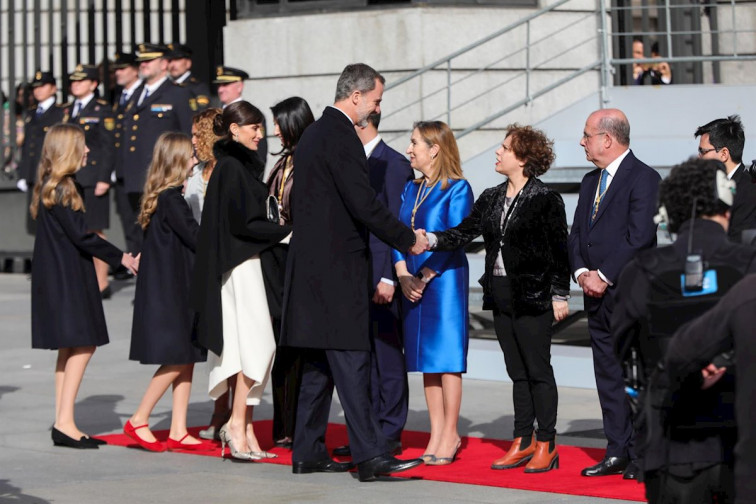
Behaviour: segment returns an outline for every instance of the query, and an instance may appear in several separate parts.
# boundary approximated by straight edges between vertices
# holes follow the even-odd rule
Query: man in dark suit
[[[133,100],[128,104],[124,113],[123,136],[120,149],[124,173],[124,184],[132,210],[138,215],[140,201],[154,145],[161,134],[170,131],[178,131],[191,135],[192,113],[190,106],[191,93],[186,89],[176,85],[168,79],[166,53],[168,48],[152,44],[139,44],[137,60],[140,64],[139,73],[144,82],[140,89],[136,90]]]
[[[656,210],[656,198],[660,177],[657,172],[636,158],[629,148],[630,125],[624,113],[616,109],[605,109],[594,112],[588,117],[580,144],[585,149],[586,158],[598,168],[585,175],[581,183],[579,198],[569,238],[569,258],[574,277],[584,291],[584,300],[592,346],[595,377],[603,416],[604,432],[608,441],[606,455],[601,462],[582,471],[583,476],[600,476],[624,473],[626,478],[635,479],[639,470],[633,461],[631,412],[625,393],[621,364],[613,351],[610,322],[613,309],[618,278],[623,267],[639,251],[656,245],[656,226],[652,220]]]
[[[197,112],[202,111],[208,108],[210,103],[210,94],[209,87],[205,82],[201,81],[191,72],[192,64],[192,49],[185,45],[176,43],[167,45],[169,51],[166,57],[168,61],[168,71],[174,83],[185,87],[190,90],[193,96],[193,100],[190,104],[193,112]]]
[[[731,208],[728,236],[731,241],[741,243],[743,230],[756,229],[756,186],[747,172],[742,162],[742,156],[745,140],[744,129],[739,117],[735,115],[725,118],[717,119],[697,128],[694,136],[699,138],[698,156],[703,159],[716,159],[724,163],[728,179],[734,181],[736,185],[735,199]]]
[[[395,296],[396,278],[391,258],[391,248],[371,233],[369,244],[372,266],[372,296],[370,306],[370,333],[372,345],[371,372],[371,393],[373,405],[382,431],[389,443],[388,450],[394,454],[401,453],[401,435],[408,415],[408,388],[406,367],[404,359],[400,309],[401,296]],[[368,162],[370,184],[379,200],[397,217],[401,206],[401,196],[407,182],[413,179],[413,172],[406,157],[385,144],[378,132],[380,112],[369,115],[366,126],[354,126],[364,147]],[[352,454],[348,445],[334,449],[334,455],[344,456]]]
[[[372,481],[378,476],[408,469],[423,462],[419,459],[403,461],[390,456],[370,399],[369,277],[368,234],[372,233],[395,248],[419,253],[428,246],[423,230],[412,231],[397,220],[378,199],[369,182],[366,155],[353,126],[364,124],[370,114],[380,111],[384,78],[366,64],[354,64],[346,67],[339,78],[334,106],[326,108],[321,118],[307,128],[297,146],[294,162],[298,179],[292,190],[291,208],[294,225],[285,282],[281,344],[303,349],[303,377],[300,391],[292,458],[294,473],[341,472],[348,470],[352,464],[338,464],[331,459],[324,442],[333,388],[335,384],[345,413],[353,461],[358,465],[360,481]]]
[[[36,109],[28,111],[25,125],[24,142],[22,147],[20,163],[18,167],[19,179],[17,183],[18,189],[27,193],[30,204],[33,187],[35,183],[43,144],[46,133],[49,127],[61,121],[63,114],[62,109],[55,105],[57,89],[56,82],[51,72],[43,72],[38,70],[31,83],[33,95],[37,105]],[[30,234],[34,234],[35,228],[35,222],[27,211],[27,230]]]

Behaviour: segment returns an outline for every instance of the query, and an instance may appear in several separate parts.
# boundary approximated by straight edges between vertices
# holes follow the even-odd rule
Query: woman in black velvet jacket
[[[506,182],[484,191],[475,203],[471,214],[457,227],[433,235],[431,245],[436,250],[451,250],[464,246],[482,233],[486,249],[485,272],[480,281],[484,290],[484,309],[493,309],[496,334],[504,354],[508,374],[512,380],[515,418],[514,441],[506,455],[493,463],[493,469],[508,469],[527,464],[524,472],[544,472],[558,467],[558,454],[555,446],[557,401],[557,390],[550,361],[551,328],[553,320],[562,320],[568,314],[569,274],[567,247],[567,226],[564,205],[561,196],[536,178],[547,171],[554,159],[551,141],[540,130],[516,125],[508,126],[506,138],[496,153],[496,171],[508,177]],[[534,420],[538,420],[538,431],[534,432]]]

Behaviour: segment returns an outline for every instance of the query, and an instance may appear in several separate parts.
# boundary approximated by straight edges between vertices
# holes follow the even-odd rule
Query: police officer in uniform
[[[30,203],[32,190],[35,183],[44,139],[49,127],[61,121],[63,114],[61,109],[55,105],[57,89],[56,81],[51,72],[45,72],[37,70],[31,83],[33,95],[37,104],[36,108],[29,110],[27,114],[21,158],[18,168],[19,178],[17,186],[20,190],[28,194],[28,203]],[[32,235],[35,231],[35,222],[27,211],[27,231]]]
[[[76,179],[84,190],[85,218],[87,228],[105,239],[103,231],[109,227],[109,218],[110,214],[109,201],[110,180],[114,161],[114,138],[115,122],[110,105],[107,101],[97,98],[95,94],[99,83],[99,74],[97,66],[78,64],[73,72],[69,75],[71,95],[76,99],[72,102],[61,105],[63,112],[62,122],[76,124],[84,131],[86,144],[89,149],[86,165],[77,172]],[[99,286],[103,299],[110,298],[111,292],[108,281],[109,265],[95,257],[94,262]]]
[[[210,92],[209,87],[205,82],[201,81],[191,72],[192,64],[192,49],[185,45],[176,43],[174,44],[168,44],[169,53],[165,56],[168,61],[168,71],[173,82],[189,89],[195,99],[190,103],[193,112],[197,112],[202,111],[208,108],[210,103]]]
[[[120,151],[124,174],[124,185],[133,212],[138,216],[141,198],[155,142],[162,133],[171,131],[182,132],[190,136],[192,121],[192,112],[190,103],[193,98],[189,90],[173,83],[168,77],[167,69],[168,62],[165,56],[168,51],[166,47],[154,44],[139,44],[137,54],[139,65],[139,74],[143,81],[142,86],[135,91],[135,95],[124,111],[123,134]]]
[[[620,278],[616,306],[612,320],[615,349],[620,359],[628,363],[626,376],[632,396],[640,388],[639,412],[635,420],[636,442],[647,499],[652,503],[729,502],[732,497],[732,452],[736,436],[733,406],[734,378],[730,372],[703,391],[700,382],[685,385],[672,396],[667,375],[656,366],[663,360],[670,338],[679,327],[708,310],[747,273],[756,272],[756,249],[727,241],[729,210],[733,201],[734,183],[728,181],[721,162],[710,160],[691,160],[673,168],[669,176],[661,183],[659,192],[660,210],[658,218],[678,237],[671,246],[641,251],[624,269]]]

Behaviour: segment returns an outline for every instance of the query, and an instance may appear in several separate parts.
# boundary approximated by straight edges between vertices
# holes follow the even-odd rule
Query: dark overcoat
[[[202,352],[192,344],[192,333],[194,314],[189,305],[189,291],[197,240],[198,226],[181,192],[181,186],[164,190],[158,197],[156,209],[145,232],[135,295],[131,340],[130,359],[139,361],[144,364],[187,364],[204,360]]]
[[[37,118],[36,112],[36,108],[32,108],[27,111],[24,133],[24,141],[18,169],[19,178],[26,180],[30,191],[36,181],[43,143],[47,132],[50,127],[55,124],[61,122],[63,115],[63,108],[54,104],[41,115]]]
[[[96,257],[106,262],[114,269],[120,266],[123,253],[118,248],[94,234],[87,231],[83,212],[56,204],[48,209],[40,204],[37,219],[37,232],[34,245],[31,285],[32,291],[32,348],[53,349],[107,344],[109,340],[100,293],[95,273],[92,257]]]
[[[256,255],[260,255],[265,269],[265,258],[261,253],[280,241],[292,231],[290,227],[268,222],[266,204],[269,188],[260,180],[264,167],[254,152],[231,140],[219,140],[214,147],[214,154],[218,161],[208,183],[199,233],[197,252],[191,291],[191,305],[197,311],[196,340],[198,344],[220,356],[223,349],[223,337],[221,291],[222,276],[240,264]]]
[[[104,100],[93,98],[80,111],[76,119],[72,117],[74,102],[63,105],[63,122],[77,125],[84,131],[86,145],[90,150],[87,156],[87,164],[76,173],[76,181],[84,187],[94,187],[99,182],[110,183],[110,177],[114,167],[114,158],[115,154],[114,139],[115,122],[110,105]]]
[[[294,163],[297,171],[297,182],[292,189],[292,214],[294,229],[288,258],[284,296],[284,314],[281,344],[295,347],[346,350],[369,350],[369,295],[370,291],[368,238],[370,231],[396,249],[406,251],[415,243],[414,233],[397,219],[377,198],[369,182],[367,161],[363,147],[349,118],[335,107],[327,107],[321,118],[307,128],[297,146]]]
[[[736,184],[736,189],[733,203],[730,210],[731,214],[727,233],[730,240],[740,243],[742,239],[742,232],[751,229],[756,229],[756,185],[752,180],[750,174],[746,172],[745,166],[741,163],[736,169],[732,179]]]

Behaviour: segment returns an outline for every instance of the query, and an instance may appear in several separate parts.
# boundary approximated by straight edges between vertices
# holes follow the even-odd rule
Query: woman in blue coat
[[[457,428],[462,392],[461,373],[465,373],[468,344],[468,309],[469,269],[464,250],[448,252],[427,252],[414,257],[394,250],[395,267],[405,299],[403,307],[405,354],[407,370],[423,372],[425,394],[431,423],[431,437],[423,456],[427,465],[445,465],[453,462],[460,445],[460,439]],[[443,230],[456,226],[469,214],[473,203],[472,190],[462,174],[458,148],[451,129],[443,122],[416,122],[407,151],[412,168],[421,172],[423,176],[408,183],[404,192],[399,218],[413,229]]]

